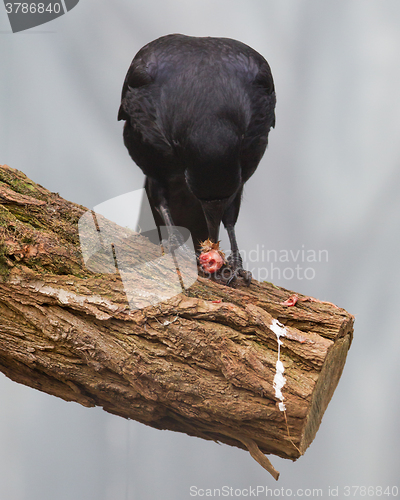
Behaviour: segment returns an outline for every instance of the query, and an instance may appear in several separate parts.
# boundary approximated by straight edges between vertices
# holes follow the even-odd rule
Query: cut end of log
[[[331,346],[329,350],[311,398],[311,404],[304,429],[300,444],[300,448],[302,455],[304,453],[313,440],[319,428],[324,413],[331,399],[340,379],[346,360],[347,355],[352,339],[352,333],[348,332],[344,337],[340,338]]]

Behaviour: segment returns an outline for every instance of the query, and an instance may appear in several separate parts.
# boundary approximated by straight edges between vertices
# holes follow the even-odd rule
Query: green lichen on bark
[[[7,264],[6,250],[7,250],[4,240],[0,240],[0,275],[2,278],[6,278],[8,276],[10,268]]]
[[[29,179],[26,175],[19,171],[3,165],[0,169],[0,236],[2,243],[0,264],[2,277],[8,276],[10,268],[22,266],[42,274],[64,275],[68,274],[79,277],[92,275],[85,267],[82,260],[77,229],[77,222],[86,209],[81,206],[62,199],[57,193],[53,193]]]

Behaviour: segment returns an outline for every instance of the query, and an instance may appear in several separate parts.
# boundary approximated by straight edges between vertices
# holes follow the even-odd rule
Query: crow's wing
[[[251,103],[251,117],[242,143],[241,156],[242,174],[243,180],[245,183],[254,172],[266,149],[268,142],[268,135],[271,127],[275,127],[275,111],[276,98],[273,79],[269,65],[264,59],[258,58],[258,71],[248,87],[248,93]]]
[[[162,153],[168,155],[172,153],[172,148],[163,131],[157,105],[160,97],[160,87],[155,82],[155,76],[157,73],[157,61],[152,55],[151,51],[147,50],[147,45],[136,55],[128,71],[123,85],[121,103],[118,114],[118,120],[125,120],[136,140],[144,143],[153,147]]]

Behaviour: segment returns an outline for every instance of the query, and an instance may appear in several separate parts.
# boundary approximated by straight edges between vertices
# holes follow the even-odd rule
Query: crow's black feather
[[[167,225],[166,212],[176,226],[188,227],[198,250],[200,242],[208,238],[216,240],[221,220],[228,230],[237,267],[242,267],[233,228],[238,216],[243,185],[255,171],[267,145],[270,128],[275,126],[275,89],[269,65],[261,55],[243,43],[227,38],[202,38],[179,35],[168,35],[149,43],[138,52],[132,62],[125,79],[118,119],[125,120],[124,141],[131,156],[147,177],[145,185],[157,225]]]

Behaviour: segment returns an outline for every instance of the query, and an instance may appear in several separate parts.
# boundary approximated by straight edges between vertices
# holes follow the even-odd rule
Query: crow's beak
[[[214,242],[218,241],[219,230],[223,215],[227,207],[231,201],[230,197],[220,200],[200,200],[202,207],[206,220],[209,234],[209,238]]]

